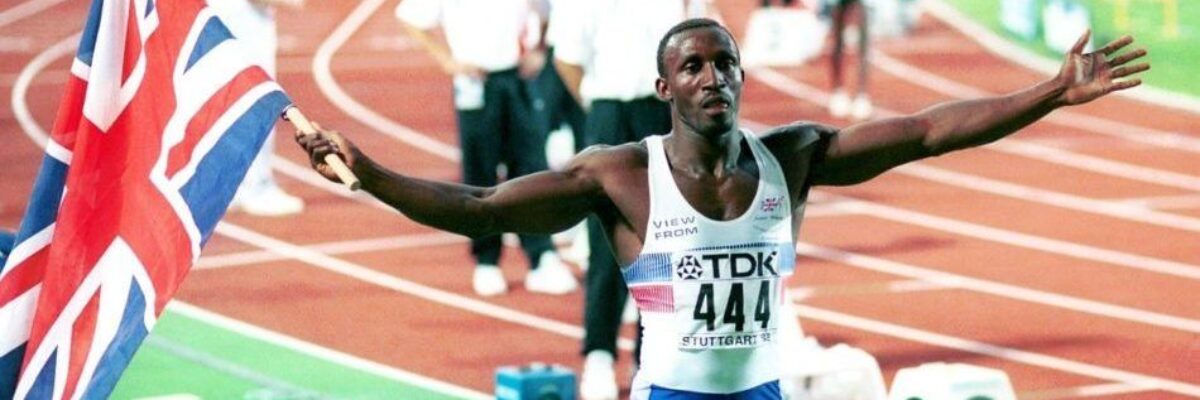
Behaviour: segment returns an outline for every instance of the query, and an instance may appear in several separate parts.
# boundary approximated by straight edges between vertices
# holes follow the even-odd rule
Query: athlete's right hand
[[[318,124],[313,123],[318,132],[314,134],[304,134],[298,133],[295,137],[296,142],[308,153],[311,165],[318,172],[327,179],[333,182],[340,182],[335,172],[324,160],[326,155],[333,154],[342,159],[347,166],[353,171],[358,160],[363,159],[363,155],[355,145],[335,131],[322,129]]]

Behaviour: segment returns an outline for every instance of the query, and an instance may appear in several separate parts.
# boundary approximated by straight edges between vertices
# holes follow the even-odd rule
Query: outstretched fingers
[[[1110,55],[1133,42],[1133,38],[1129,35],[1125,35],[1111,42],[1110,42],[1100,49],[1098,51],[1106,55]]]
[[[1131,61],[1142,57],[1148,54],[1145,49],[1137,49],[1133,51],[1125,54],[1123,54],[1118,56],[1109,61],[1109,65],[1115,67],[1123,65]]]
[[[1115,82],[1109,89],[1109,93],[1110,92],[1118,91],[1132,88],[1140,85],[1143,82],[1139,79],[1131,79],[1123,81]]]
[[[1087,29],[1072,47],[1069,53],[1076,54],[1082,54],[1083,50],[1088,42],[1090,37],[1091,31],[1090,29]]]
[[[1128,66],[1119,67],[1112,70],[1111,77],[1114,79],[1125,77],[1131,75],[1145,71],[1150,69],[1150,65],[1147,63],[1141,63]]]

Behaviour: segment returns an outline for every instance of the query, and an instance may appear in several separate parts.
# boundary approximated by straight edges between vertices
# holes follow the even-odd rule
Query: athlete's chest
[[[693,176],[679,171],[672,171],[672,182],[678,190],[685,204],[678,204],[677,207],[689,207],[702,216],[714,221],[726,221],[736,219],[747,212],[756,196],[759,183],[757,175],[753,171],[739,170],[722,177],[717,177],[710,175]]]

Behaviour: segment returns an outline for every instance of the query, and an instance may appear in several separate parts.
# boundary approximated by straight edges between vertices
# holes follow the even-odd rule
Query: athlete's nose
[[[709,62],[704,64],[703,76],[706,78],[703,87],[707,89],[717,89],[724,88],[727,84],[727,78],[717,69],[715,62]]]

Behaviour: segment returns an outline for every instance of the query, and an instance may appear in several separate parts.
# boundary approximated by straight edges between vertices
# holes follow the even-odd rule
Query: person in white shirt
[[[583,131],[583,147],[598,145],[615,145],[639,141],[648,136],[666,133],[671,129],[669,104],[656,97],[654,83],[658,76],[655,61],[658,42],[671,27],[686,18],[687,2],[680,0],[575,0],[558,2],[551,11],[549,33],[554,38],[556,67],[571,94],[587,109]],[[589,253],[585,281],[584,330],[582,350],[585,360],[580,380],[580,395],[583,400],[615,400],[619,390],[614,365],[617,357],[616,344],[628,291],[598,217],[588,218]],[[633,358],[638,359],[639,350],[635,350]]]
[[[276,56],[278,44],[275,16],[275,6],[301,8],[304,0],[210,0],[209,5],[234,36],[244,45],[250,47],[246,53],[254,63],[262,67],[273,79],[276,75]],[[305,208],[303,200],[284,192],[274,179],[270,165],[275,153],[275,135],[272,129],[248,170],[230,206],[230,210],[260,216],[283,216],[297,214]]]
[[[521,41],[531,9],[528,0],[403,0],[395,10],[396,16],[411,37],[422,43],[446,73],[453,76],[454,99],[462,152],[463,183],[474,186],[494,186],[499,180],[497,169],[502,163],[507,169],[507,180],[543,170],[547,167],[544,149],[545,139],[535,128],[531,106],[530,88],[526,80],[535,76],[541,67],[539,49],[523,52]],[[575,278],[558,257],[548,235],[521,234],[519,240],[532,268],[525,280],[525,288],[530,291],[553,294],[566,294],[578,288]],[[507,291],[507,283],[497,265],[502,247],[501,236],[497,234],[472,239],[471,251],[476,260],[472,287],[481,296],[499,295]],[[437,40],[429,34],[439,26],[444,40]]]

